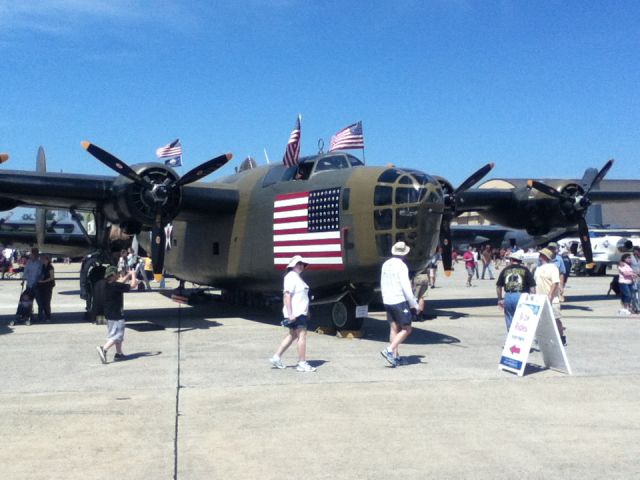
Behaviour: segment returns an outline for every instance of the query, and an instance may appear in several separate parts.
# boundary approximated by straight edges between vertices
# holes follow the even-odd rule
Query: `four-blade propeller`
[[[614,161],[611,158],[596,175],[583,193],[561,192],[546,184],[535,180],[528,180],[529,187],[537,190],[545,194],[557,199],[565,204],[564,208],[569,210],[572,213],[578,215],[577,226],[582,248],[585,258],[587,268],[592,268],[596,265],[593,262],[593,256],[586,217],[587,209],[592,204],[588,196],[592,189],[596,187],[603,179],[613,165]]]
[[[207,161],[191,170],[181,177],[173,181],[158,182],[145,176],[141,176],[124,162],[105,150],[84,140],[81,145],[94,157],[119,174],[129,179],[140,186],[148,193],[147,197],[153,202],[152,210],[153,214],[151,252],[154,274],[159,275],[163,273],[166,242],[165,226],[173,219],[167,217],[164,207],[172,190],[177,189],[201,179],[217,170],[229,161],[232,157],[231,153],[224,154]]]
[[[445,211],[442,218],[440,235],[442,243],[442,260],[444,269],[447,276],[451,275],[452,269],[452,255],[451,222],[456,213],[457,196],[461,193],[467,190],[473,186],[488,174],[494,167],[494,163],[488,163],[476,171],[463,182],[451,193],[445,193]]]

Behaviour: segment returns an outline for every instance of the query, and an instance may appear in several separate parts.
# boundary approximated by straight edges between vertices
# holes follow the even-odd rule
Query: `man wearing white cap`
[[[401,362],[398,350],[399,345],[405,341],[411,333],[412,309],[420,314],[420,307],[413,294],[408,269],[403,259],[409,253],[410,249],[403,241],[394,244],[391,250],[393,256],[382,265],[380,286],[384,305],[390,327],[390,345],[381,351],[381,354],[393,368]]]
[[[275,354],[271,357],[270,361],[273,366],[280,369],[286,368],[280,358],[293,342],[297,339],[298,358],[297,371],[304,372],[313,372],[317,370],[306,361],[307,320],[309,312],[309,287],[300,276],[308,264],[301,256],[295,255],[290,261],[287,267],[288,272],[284,277],[283,300],[283,314],[284,318],[282,325],[288,329],[288,333],[281,343]]]

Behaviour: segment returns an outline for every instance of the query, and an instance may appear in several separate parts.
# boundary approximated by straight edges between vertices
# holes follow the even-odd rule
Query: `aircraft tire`
[[[330,316],[333,326],[338,330],[360,330],[364,319],[355,317],[355,303],[349,294],[339,301],[331,305]]]

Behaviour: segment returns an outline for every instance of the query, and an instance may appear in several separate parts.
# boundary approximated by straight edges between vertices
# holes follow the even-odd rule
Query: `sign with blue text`
[[[562,344],[551,305],[546,295],[538,295],[522,294],[514,315],[512,323],[505,342],[499,364],[501,369],[515,373],[519,376],[523,375],[526,367],[527,361],[534,339],[536,339],[546,367],[571,374],[571,370],[566,353]]]

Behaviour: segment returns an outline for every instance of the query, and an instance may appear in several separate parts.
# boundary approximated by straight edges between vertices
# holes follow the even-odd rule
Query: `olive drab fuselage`
[[[274,205],[277,197],[295,193],[332,190],[339,192],[339,264],[326,268],[312,264],[304,276],[316,292],[332,293],[345,289],[371,289],[378,283],[380,266],[390,255],[391,246],[400,239],[412,247],[406,261],[412,271],[422,269],[437,247],[443,208],[443,195],[439,182],[422,172],[391,167],[365,167],[357,158],[344,154],[328,154],[303,159],[298,168],[286,168],[282,165],[269,165],[248,169],[213,183],[216,189],[228,188],[238,193],[239,199],[235,212],[226,214],[217,213],[208,219],[174,221],[170,242],[171,248],[166,255],[166,269],[181,279],[222,288],[237,288],[249,291],[274,292],[280,289],[283,267],[274,261]],[[300,252],[303,257],[312,257],[314,252]]]

